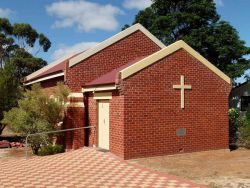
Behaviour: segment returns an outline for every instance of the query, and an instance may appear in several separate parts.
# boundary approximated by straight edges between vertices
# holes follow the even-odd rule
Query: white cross
[[[181,91],[181,108],[184,109],[184,105],[185,93],[185,89],[191,89],[191,85],[185,85],[184,77],[182,74],[180,80],[181,81],[181,85],[173,85],[173,88],[176,89],[180,89]]]

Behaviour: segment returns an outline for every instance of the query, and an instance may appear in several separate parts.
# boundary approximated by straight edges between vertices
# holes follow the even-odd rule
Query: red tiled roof
[[[105,74],[98,78],[90,82],[85,84],[85,86],[92,86],[103,85],[114,84],[117,78],[119,72],[124,69],[128,67],[145,58],[147,56],[143,56],[143,57],[136,58],[136,59],[118,68],[113,70],[106,74]]]
[[[37,79],[35,78],[46,76],[54,73],[63,72],[65,70],[66,64],[66,63],[68,59],[58,64],[50,69],[49,69],[42,73],[37,75],[37,76],[32,79]]]
[[[58,73],[64,72],[65,68],[66,70],[66,65],[67,61],[76,56],[80,54],[81,53],[83,52],[81,52],[76,54],[75,54],[64,60],[56,65],[41,73],[37,75],[31,79],[24,81],[27,82],[32,81],[37,79],[40,78],[44,77]]]

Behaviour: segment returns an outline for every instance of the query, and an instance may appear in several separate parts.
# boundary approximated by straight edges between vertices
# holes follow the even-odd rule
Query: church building
[[[52,95],[57,83],[62,82],[69,87],[71,92],[67,105],[64,129],[80,127],[93,127],[74,131],[68,131],[65,135],[65,143],[66,149],[77,149],[85,146],[102,148],[124,159],[128,159],[161,155],[220,149],[227,149],[229,144],[228,131],[229,127],[228,116],[228,99],[231,88],[231,79],[183,41],[178,41],[170,45],[166,46],[142,26],[138,23],[100,43],[96,46],[85,51],[58,60],[35,72],[25,78],[25,85],[31,85],[39,82],[46,92]]]

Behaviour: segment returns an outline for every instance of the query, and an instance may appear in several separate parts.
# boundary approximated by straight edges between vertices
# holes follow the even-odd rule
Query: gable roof
[[[138,58],[137,58],[130,62],[116,69],[114,69],[106,74],[105,74],[98,78],[90,82],[86,83],[84,87],[87,86],[87,87],[91,86],[104,85],[115,84],[116,80],[117,78],[118,80],[118,75],[120,71],[141,60],[142,59],[143,59],[147,56],[143,56]]]
[[[139,30],[140,31],[146,35],[149,38],[156,44],[161,48],[165,48],[166,46],[139,23],[136,24],[117,34],[100,43],[94,47],[84,52],[69,60],[69,67],[71,67],[79,63],[85,59],[95,54],[109,46],[126,37],[135,32]]]
[[[31,79],[32,80],[34,80],[38,78],[46,76],[52,74],[60,72],[63,72],[65,68],[67,60],[66,62],[66,60],[62,62],[61,62],[58,64],[57,64],[49,69],[45,70],[46,71],[39,73],[41,74],[38,74]]]
[[[69,61],[69,67],[73,66],[77,64],[83,60],[93,55],[107,47],[124,38],[137,31],[141,31],[143,33],[162,49],[166,46],[140,24],[138,23],[115,35],[100,43],[94,47],[82,52],[75,54],[71,54],[57,60],[53,62],[33,73],[25,77],[24,80],[25,85],[27,85],[41,81],[41,77],[43,81],[44,80],[50,79],[55,77],[64,76],[64,70],[66,66],[66,62]]]
[[[40,75],[54,67],[71,57],[72,57],[72,54],[68,55],[55,61],[40,69],[25,77],[26,82],[27,81],[32,80],[39,75]]]
[[[28,85],[39,82],[43,80],[51,79],[57,77],[64,76],[64,69],[65,71],[67,61],[71,58],[79,54],[79,53],[75,54],[71,54],[57,60],[40,69],[33,73],[25,77],[24,81],[25,85]],[[47,78],[44,78],[45,77]],[[43,78],[45,79],[42,79]]]
[[[180,49],[184,49],[185,50],[191,55],[213,72],[226,82],[231,85],[231,79],[225,74],[216,67],[197,52],[184,42],[185,41],[180,40],[153,54],[146,57],[145,58],[141,57],[132,61],[125,65],[117,69],[115,69],[108,73],[86,84],[86,88],[84,87],[82,92],[97,91],[108,90],[112,90],[116,89],[116,85],[115,84],[117,77],[117,76],[120,72],[121,79],[125,79],[134,74],[158,61],[163,58],[175,52]]]
[[[231,78],[226,75],[201,55],[187,44],[184,41],[180,40],[153,54],[128,67],[120,71],[121,75],[121,79],[124,79],[130,76],[147,67],[161,59],[175,52],[180,49],[184,49],[185,50],[191,55],[204,65],[218,76],[229,84],[231,84]]]

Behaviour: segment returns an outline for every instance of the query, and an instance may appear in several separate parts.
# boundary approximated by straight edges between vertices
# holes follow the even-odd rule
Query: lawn
[[[129,161],[135,163],[136,163],[142,166],[173,175],[192,180],[195,182],[206,185],[209,185],[209,187],[218,188],[223,187],[242,188],[246,188],[250,187],[250,150],[240,149],[234,151],[224,150],[211,151],[182,154],[168,156],[164,156],[147,158],[143,158]]]

